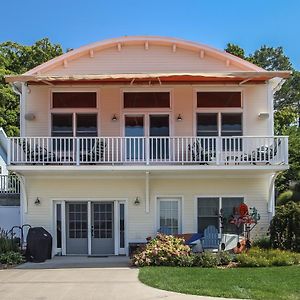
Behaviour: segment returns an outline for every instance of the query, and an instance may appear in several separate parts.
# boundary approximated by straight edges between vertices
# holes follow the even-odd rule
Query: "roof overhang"
[[[166,73],[141,73],[119,74],[75,75],[69,75],[65,76],[57,75],[9,75],[4,77],[7,83],[22,82],[26,82],[30,84],[46,84],[53,85],[70,83],[74,84],[91,83],[137,83],[143,83],[147,82],[156,83],[190,83],[213,82],[232,82],[241,84],[244,83],[262,83],[274,78],[287,78],[291,75],[291,71],[233,71],[229,72],[190,72],[178,73],[174,72]]]

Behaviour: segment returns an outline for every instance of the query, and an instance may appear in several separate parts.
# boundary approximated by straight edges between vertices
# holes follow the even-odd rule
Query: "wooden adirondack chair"
[[[216,227],[212,225],[209,225],[204,231],[204,235],[201,241],[203,249],[219,249],[219,246],[220,240],[218,231]]]

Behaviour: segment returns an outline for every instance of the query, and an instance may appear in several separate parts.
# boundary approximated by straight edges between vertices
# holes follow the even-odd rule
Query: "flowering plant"
[[[181,238],[175,237],[171,235],[165,235],[159,233],[154,239],[150,240],[148,244],[142,249],[133,256],[132,261],[135,266],[148,266],[152,265],[159,266],[176,266],[180,264],[182,257],[188,257],[191,251],[189,246],[185,245],[185,240]]]

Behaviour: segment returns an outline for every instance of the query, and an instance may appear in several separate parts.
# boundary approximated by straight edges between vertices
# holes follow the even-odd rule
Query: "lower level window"
[[[159,231],[165,234],[178,234],[180,231],[180,200],[178,199],[159,199],[159,227],[160,225]]]
[[[244,199],[241,197],[199,197],[197,200],[197,212],[198,232],[203,233],[206,228],[210,225],[216,227],[220,231],[222,226],[222,233],[240,234],[243,230],[242,226],[238,227],[232,224],[228,221],[233,217],[236,211],[240,204],[244,202]]]

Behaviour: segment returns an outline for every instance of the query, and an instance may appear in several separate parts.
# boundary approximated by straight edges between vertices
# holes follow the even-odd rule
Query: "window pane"
[[[125,92],[124,95],[124,108],[169,108],[170,106],[170,96],[169,92]]]
[[[198,113],[197,116],[197,135],[200,136],[217,136],[218,134],[218,128],[217,121],[218,117],[217,113]]]
[[[76,117],[77,127],[76,136],[97,136],[97,114],[77,114]]]
[[[240,113],[222,113],[221,115],[222,123],[221,127],[222,135],[229,135],[225,133],[231,132],[234,133],[240,133],[237,135],[241,135],[242,131],[242,114]]]
[[[64,137],[68,137],[73,136],[73,124],[72,119],[73,121],[73,115],[71,114],[52,114],[52,136],[56,137],[54,136],[60,137],[58,136]]]
[[[219,231],[219,215],[220,211],[219,204],[219,198],[215,197],[203,197],[199,198],[198,199],[198,209],[197,213],[198,217],[198,231],[199,233],[203,233],[205,229],[206,228],[210,225],[211,225],[215,226]]]
[[[132,136],[137,137],[144,136],[144,120],[143,116],[125,116],[125,136],[129,137]]]
[[[150,115],[150,136],[169,136],[169,115]]]
[[[223,232],[225,233],[240,234],[243,232],[243,226],[238,226],[229,223],[229,220],[234,217],[239,207],[244,201],[245,200],[241,197],[223,197],[222,200],[222,205],[223,225]]]
[[[241,107],[241,93],[239,92],[198,92],[197,95],[197,107],[205,108],[210,107]]]
[[[96,92],[56,92],[54,93],[53,94],[53,108],[96,108],[97,104],[97,99]]]
[[[179,202],[175,201],[161,200],[160,203],[160,230],[166,234],[178,234],[179,232]]]

